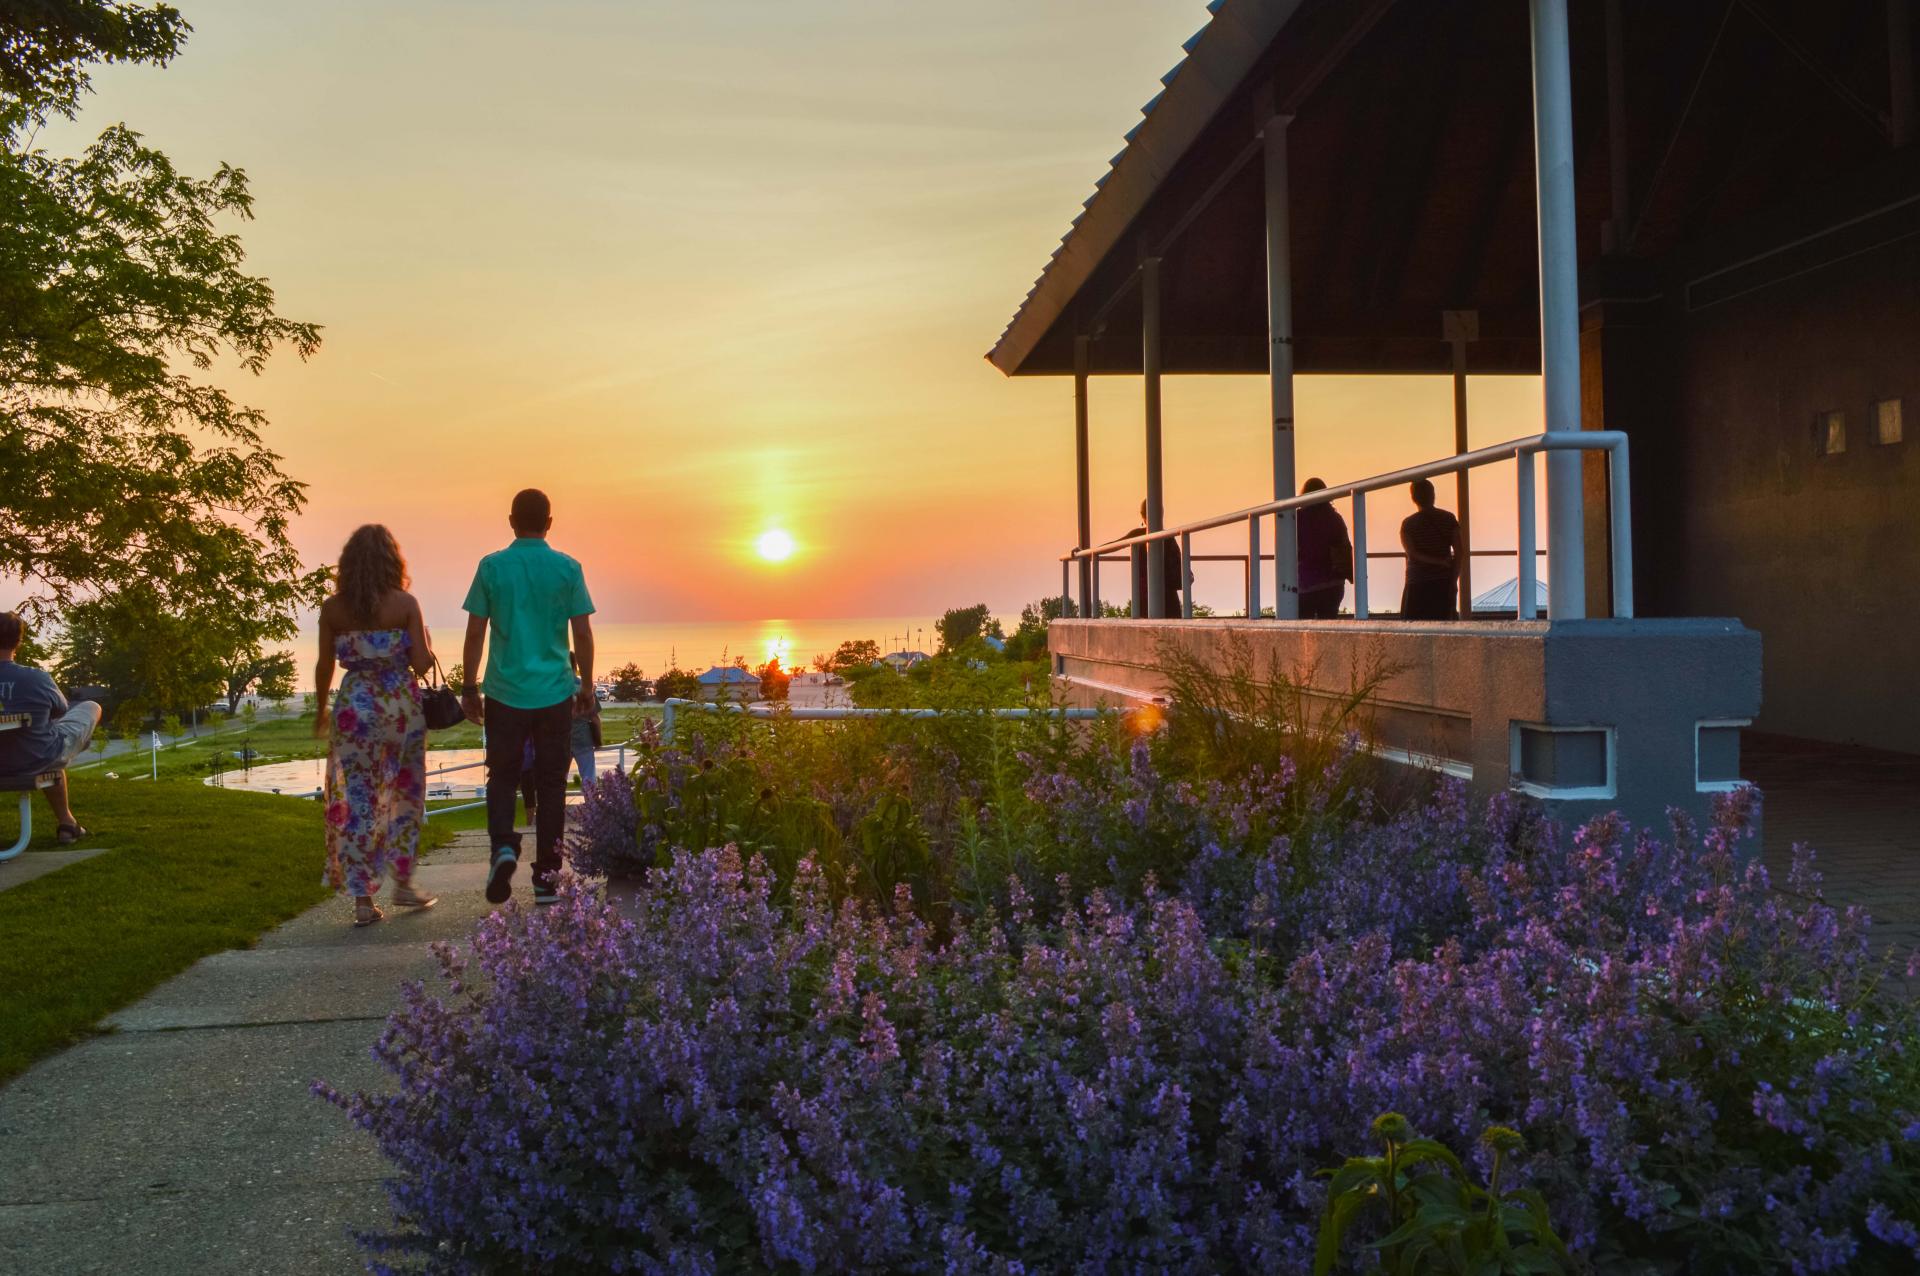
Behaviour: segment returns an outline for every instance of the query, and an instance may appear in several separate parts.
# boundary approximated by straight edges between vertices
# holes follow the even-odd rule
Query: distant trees
[[[695,674],[675,667],[664,672],[654,679],[654,696],[663,701],[670,698],[693,699],[698,697],[700,687]]]
[[[445,673],[445,680],[447,687],[457,695],[463,695],[466,688],[467,676],[463,662],[455,662]]]
[[[226,662],[232,650],[222,651],[218,629],[162,608],[151,591],[137,588],[77,604],[64,613],[56,675],[63,684],[99,686],[106,690],[105,710],[115,723],[130,727],[160,716],[190,712],[222,694],[226,685]]]
[[[292,637],[296,612],[324,591],[325,573],[305,571],[287,531],[306,498],[261,438],[267,420],[205,375],[220,360],[257,374],[279,346],[305,358],[319,346],[317,326],[280,318],[267,280],[246,273],[241,242],[217,223],[251,216],[252,196],[242,171],[223,165],[206,178],[189,177],[125,125],[114,125],[73,159],[36,146],[40,129],[54,117],[75,118],[96,62],[166,63],[180,51],[190,27],[172,6],[125,0],[43,0],[0,6],[0,339],[0,453],[13,480],[0,486],[0,576],[24,582],[27,608],[43,617],[77,597],[154,599],[168,616],[244,615],[268,624],[272,640]],[[126,618],[104,600],[80,619],[83,627]],[[158,665],[140,695],[162,695]],[[196,679],[218,673],[217,659],[196,667]]]
[[[608,675],[612,700],[628,703],[637,702],[646,698],[649,686],[640,667],[631,662],[614,670]]]
[[[980,637],[988,632],[990,613],[987,604],[979,603],[970,607],[951,609],[944,613],[936,623],[941,651],[953,651],[971,639]]]
[[[788,697],[792,673],[781,666],[779,659],[775,655],[752,673],[760,680],[759,694],[762,699],[772,701],[785,701]]]
[[[821,671],[843,673],[852,668],[872,665],[882,657],[878,643],[872,639],[844,640],[831,657],[826,658],[824,665],[817,659],[815,664]]]
[[[264,699],[281,700],[290,697],[294,692],[295,658],[289,651],[264,652],[256,644],[229,659],[224,675],[227,709],[230,714],[238,711],[242,700],[251,692]]]

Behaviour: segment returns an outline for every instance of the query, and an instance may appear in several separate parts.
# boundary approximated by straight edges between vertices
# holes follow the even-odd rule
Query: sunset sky
[[[561,3],[179,0],[196,33],[170,69],[106,68],[80,122],[43,140],[65,150],[124,118],[194,172],[228,160],[250,173],[258,220],[243,229],[252,267],[273,280],[284,314],[324,324],[324,348],[308,365],[286,357],[241,391],[272,417],[271,441],[312,496],[296,537],[309,562],[328,562],[355,524],[383,520],[401,536],[430,617],[453,618],[477,556],[504,541],[507,498],[521,485],[543,486],[556,500],[555,543],[584,560],[603,616],[624,621],[906,615],[982,600],[1004,613],[1058,586],[1057,554],[1073,539],[1071,382],[1003,379],[982,357],[1186,38],[1206,17],[1200,0],[977,0],[957,7],[878,0],[579,0]],[[1299,472],[1338,481],[1438,456],[1451,448],[1450,394],[1442,379],[1302,379]],[[1267,434],[1263,381],[1176,379],[1167,385],[1167,515],[1176,522],[1263,500]],[[1143,484],[1139,381],[1101,380],[1094,399],[1095,533],[1117,535],[1131,527]],[[1537,382],[1475,381],[1475,443],[1538,429]],[[1486,543],[1511,543],[1511,478],[1488,481]],[[771,564],[756,549],[775,528],[792,536],[791,556]],[[1373,536],[1389,541],[1399,510],[1377,513]],[[1199,597],[1237,606],[1224,576]]]

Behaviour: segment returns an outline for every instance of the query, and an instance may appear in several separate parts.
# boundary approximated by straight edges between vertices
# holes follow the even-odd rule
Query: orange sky
[[[258,220],[244,229],[253,267],[273,279],[285,314],[325,325],[323,351],[309,365],[283,359],[241,391],[272,417],[271,441],[313,497],[295,535],[310,562],[327,562],[359,521],[387,521],[403,539],[430,616],[453,616],[477,556],[505,539],[504,508],[515,487],[537,484],[556,499],[555,543],[584,560],[603,615],[624,621],[911,614],[984,599],[1002,613],[1058,586],[1057,555],[1073,538],[1071,383],[1004,379],[981,358],[1185,39],[1206,17],[1199,0],[983,0],[947,7],[887,0],[551,0],[547,3],[181,0],[196,33],[171,69],[107,68],[80,128],[126,119],[194,171],[227,159],[252,176]],[[1426,459],[1451,449],[1450,397],[1444,380],[1302,378],[1298,399],[1300,472],[1338,481]],[[1264,382],[1245,378],[1169,381],[1165,448],[1170,522],[1220,512],[1269,496]],[[1107,378],[1094,395],[1095,534],[1129,529],[1143,484],[1139,382]],[[1473,384],[1476,444],[1538,430],[1537,382],[1489,379]],[[1484,544],[1512,544],[1510,474],[1486,480]],[[774,525],[792,532],[799,552],[777,568],[757,559],[754,540]],[[1372,535],[1385,548],[1401,511],[1379,508]],[[1201,600],[1238,605],[1224,579],[1200,584]]]

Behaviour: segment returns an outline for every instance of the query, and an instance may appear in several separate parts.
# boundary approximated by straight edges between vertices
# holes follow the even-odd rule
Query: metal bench
[[[33,792],[51,787],[59,777],[58,770],[40,774],[16,775],[0,775],[0,792],[19,792],[19,818],[20,830],[17,841],[8,849],[0,852],[0,862],[11,860],[24,852],[31,838],[32,826],[32,800]],[[0,731],[24,729],[29,723],[31,718],[25,714],[0,714]]]

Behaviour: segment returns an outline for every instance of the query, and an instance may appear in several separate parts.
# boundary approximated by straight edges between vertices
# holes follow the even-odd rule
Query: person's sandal
[[[395,884],[390,901],[394,906],[422,910],[433,907],[437,902],[437,897],[424,894],[414,889],[409,881]]]
[[[56,834],[56,843],[63,846],[71,845],[88,835],[89,830],[76,823],[59,825]]]
[[[356,902],[354,925],[357,929],[369,926],[380,921],[384,918],[384,913],[378,906],[370,902]]]

